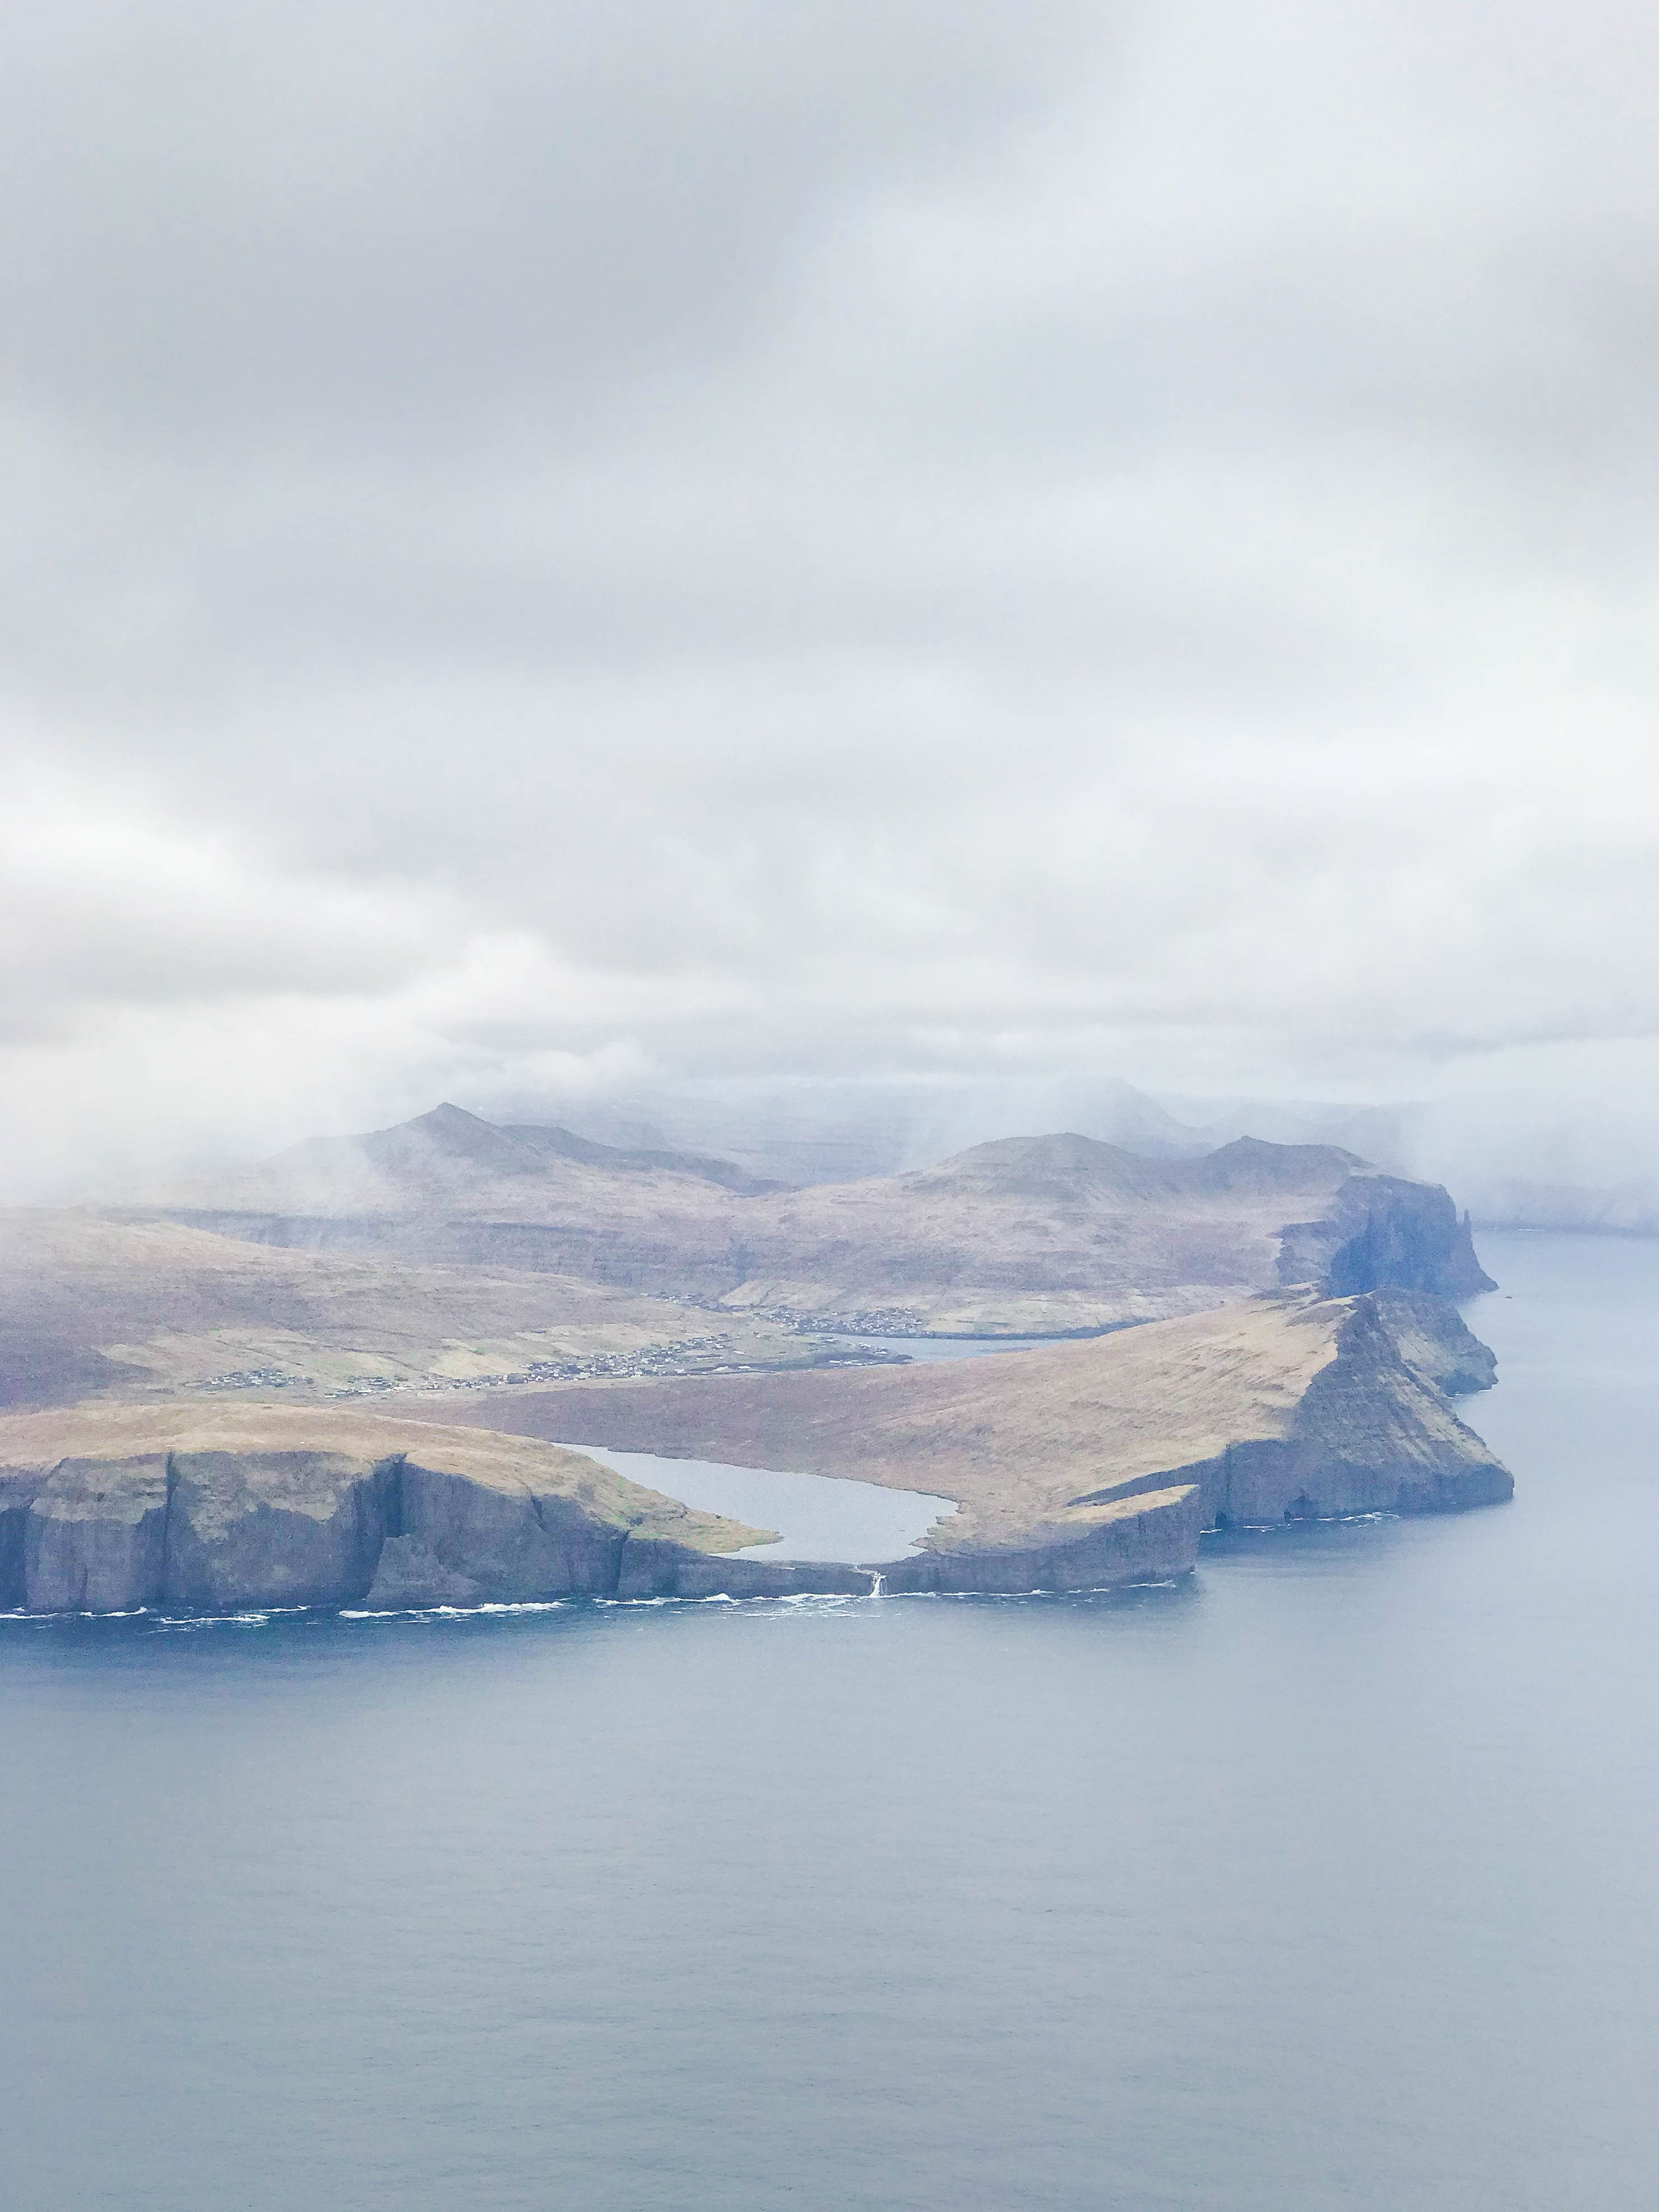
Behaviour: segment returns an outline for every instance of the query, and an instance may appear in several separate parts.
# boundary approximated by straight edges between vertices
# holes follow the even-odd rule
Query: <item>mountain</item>
[[[1358,1152],[1372,1161],[1396,1166],[1409,1154],[1414,1120],[1420,1109],[1408,1105],[1361,1105],[1243,1098],[1221,1099],[1170,1094],[1160,1100],[1188,1139],[1208,1151],[1243,1135],[1284,1145],[1334,1145]]]
[[[1407,1160],[1414,1108],[1150,1094],[1118,1078],[1072,1078],[798,1080],[788,1084],[708,1085],[610,1099],[514,1100],[481,1109],[502,1126],[553,1119],[611,1146],[719,1155],[755,1175],[798,1186],[879,1177],[934,1162],[993,1138],[1070,1128],[1152,1158],[1192,1158],[1243,1135],[1285,1144],[1336,1145],[1397,1169]]]
[[[1156,1100],[1121,1079],[1096,1078],[1080,1081],[830,1081],[686,1090],[605,1102],[571,1100],[556,1117],[611,1145],[716,1153],[756,1174],[799,1186],[880,1177],[939,1159],[1008,1131],[1028,1134],[1065,1126],[1152,1157],[1191,1157],[1222,1140],[1188,1128]],[[523,1109],[498,1116],[505,1124],[530,1117]]]
[[[1092,1328],[1212,1306],[1242,1292],[1299,1280],[1355,1291],[1387,1285],[1461,1297],[1489,1285],[1474,1257],[1468,1232],[1443,1190],[1374,1174],[1357,1157],[1334,1147],[1279,1146],[1245,1138],[1194,1161],[1158,1161],[1073,1133],[985,1144],[915,1174],[777,1195],[744,1208],[741,1227],[744,1277],[726,1301],[823,1312],[896,1307],[945,1332],[992,1328],[1040,1333]]]
[[[395,1129],[306,1143],[242,1173],[173,1195],[163,1215],[221,1235],[313,1250],[370,1252],[410,1262],[544,1270],[636,1291],[846,1326],[949,1333],[1081,1333],[1216,1305],[1249,1291],[1301,1281],[1351,1291],[1386,1285],[1460,1296],[1489,1286],[1449,1198],[1440,1188],[1377,1174],[1345,1149],[1242,1139],[1194,1159],[1156,1159],[1072,1132],[976,1145],[932,1168],[801,1189],[773,1188],[727,1163],[684,1153],[602,1146],[557,1128],[495,1125],[447,1104]]]
[[[666,1176],[747,1194],[780,1186],[750,1176],[730,1162],[669,1151],[623,1149],[599,1144],[556,1126],[496,1126],[447,1102],[404,1124],[359,1135],[308,1139],[251,1168],[214,1179],[207,1188],[216,1207],[294,1213],[382,1212],[428,1207],[446,1196],[461,1203],[505,1178],[557,1176],[562,1164],[626,1177]],[[188,1189],[171,1194],[175,1201],[200,1194]]]

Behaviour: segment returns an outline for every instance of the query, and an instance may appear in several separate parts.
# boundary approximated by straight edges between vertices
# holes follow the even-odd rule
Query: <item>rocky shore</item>
[[[492,1429],[314,1406],[100,1404],[0,1419],[0,1609],[39,1613],[330,1606],[390,1608],[556,1599],[868,1593],[877,1575],[891,1592],[1101,1588],[1186,1572],[1205,1527],[1375,1510],[1437,1512],[1507,1498],[1511,1479],[1452,1409],[1436,1370],[1468,1374],[1472,1358],[1455,1316],[1364,1295],[1341,1300],[1293,1292],[1058,1347],[927,1367],[786,1373],[531,1391],[491,1403]],[[827,1565],[732,1558],[769,1533],[689,1508],[566,1447],[572,1442],[844,1476],[951,1496],[961,1507],[903,1559]]]
[[[202,1413],[186,1407],[90,1408],[14,1417],[0,1423],[0,1609],[123,1613],[146,1607],[221,1613],[253,1606],[387,1606],[654,1595],[678,1574],[687,1594],[700,1594],[720,1553],[765,1540],[769,1532],[685,1507],[579,1455],[541,1443],[354,1413],[242,1405]],[[709,1583],[759,1595],[802,1588],[801,1570],[757,1562],[724,1561]],[[831,1586],[867,1591],[869,1576],[830,1570]]]
[[[1455,1410],[1448,1391],[1490,1379],[1490,1356],[1444,1302],[1390,1292],[1338,1299],[1290,1291],[1081,1342],[898,1370],[734,1376],[508,1395],[487,1408],[492,1425],[597,1446],[860,1479],[953,1497],[962,1510],[930,1533],[924,1565],[904,1563],[928,1587],[942,1587],[937,1561],[947,1554],[971,1589],[1001,1572],[989,1555],[1006,1554],[1006,1586],[1036,1588],[1030,1555],[1063,1556],[1073,1544],[1099,1540],[1086,1516],[1156,1492],[1194,1492],[1199,1528],[1372,1511],[1427,1512],[1500,1502],[1512,1495],[1512,1479]]]

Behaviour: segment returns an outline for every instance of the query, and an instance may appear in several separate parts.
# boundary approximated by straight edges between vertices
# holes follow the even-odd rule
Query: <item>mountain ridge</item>
[[[1073,1131],[987,1141],[930,1166],[885,1176],[797,1188],[764,1187],[739,1170],[695,1156],[598,1146],[554,1127],[499,1127],[448,1103],[409,1123],[357,1138],[312,1140],[236,1175],[197,1187],[154,1212],[225,1236],[320,1251],[370,1250],[392,1261],[550,1270],[647,1294],[809,1321],[946,1334],[1076,1334],[1190,1311],[1297,1280],[1350,1290],[1395,1286],[1462,1296],[1490,1286],[1449,1197],[1441,1188],[1383,1175],[1344,1148],[1240,1138],[1199,1158],[1153,1159]]]

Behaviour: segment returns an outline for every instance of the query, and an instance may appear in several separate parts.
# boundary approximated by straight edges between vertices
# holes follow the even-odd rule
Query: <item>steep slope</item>
[[[867,1590],[868,1577],[829,1567],[805,1582],[799,1569],[720,1555],[767,1539],[768,1532],[688,1508],[570,1451],[519,1438],[347,1412],[252,1406],[197,1409],[175,1404],[158,1407],[101,1407],[0,1418],[0,1607],[33,1612],[118,1612],[157,1606],[214,1613],[251,1606],[466,1604],[653,1594],[665,1585],[690,1595],[714,1588],[744,1594],[788,1594],[804,1587]]]
[[[1359,1159],[1333,1147],[1277,1146],[1246,1138],[1198,1160],[1156,1162],[1077,1135],[1061,1135],[981,1146],[932,1169],[888,1179],[781,1194],[744,1208],[742,1251],[748,1275],[736,1297],[757,1305],[825,1312],[896,1306],[941,1331],[994,1328],[1032,1333],[1093,1328],[1205,1309],[1244,1291],[1300,1282],[1348,1291],[1395,1285],[1457,1297],[1491,1286],[1474,1258],[1469,1231],[1443,1189],[1373,1175]]]
[[[507,1132],[447,1104],[404,1126],[358,1137],[309,1140],[252,1168],[160,1194],[160,1204],[143,1209],[210,1231],[299,1250],[375,1252],[438,1264],[537,1268],[630,1289],[678,1294],[731,1281],[731,1211],[746,1194],[768,1188],[725,1163],[592,1146],[561,1130]]]
[[[213,1613],[267,1606],[388,1608],[544,1601],[570,1597],[775,1596],[814,1592],[868,1595],[872,1569],[729,1557],[735,1549],[769,1540],[769,1532],[690,1509],[565,1449],[513,1436],[363,1414],[245,1405],[204,1412],[176,1405],[141,1409],[106,1406],[0,1419],[0,1609],[116,1613],[147,1607]],[[1196,1552],[1196,1492],[1188,1486],[1165,1494],[1080,1504],[1058,1534],[1047,1570],[1059,1584],[1184,1571]],[[966,1589],[1009,1571],[1001,1561],[967,1561],[950,1585]]]
[[[1370,1510],[1443,1511],[1508,1498],[1510,1479],[1422,1372],[1402,1358],[1376,1300],[1282,1294],[1055,1349],[896,1370],[736,1377],[547,1391],[491,1406],[492,1428],[290,1405],[102,1404],[0,1418],[0,1607],[104,1612],[158,1605],[218,1612],[248,1606],[473,1604],[572,1596],[741,1595],[866,1589],[868,1569],[729,1558],[766,1533],[692,1510],[586,1458],[571,1440],[929,1488],[961,1502],[916,1552],[881,1568],[895,1591],[1094,1588],[1186,1570],[1203,1525]]]
[[[1502,1501],[1512,1494],[1512,1480],[1425,1375],[1405,1359],[1376,1299],[1284,1293],[1076,1344],[891,1370],[707,1378],[643,1385],[562,1389],[495,1401],[488,1416],[496,1426],[590,1446],[840,1475],[951,1496],[963,1510],[930,1532],[926,1548],[960,1566],[966,1555],[1015,1552],[1025,1558],[1071,1540],[1081,1515],[1150,1492],[1194,1488],[1206,1526],[1226,1521],[1268,1522],[1371,1510],[1428,1512]]]
[[[447,1103],[408,1122],[360,1135],[308,1139],[255,1165],[158,1194],[169,1210],[190,1209],[288,1216],[392,1216],[445,1211],[535,1220],[547,1204],[592,1186],[656,1188],[663,1178],[686,1186],[683,1202],[695,1212],[702,1189],[717,1214],[720,1192],[752,1195],[781,1187],[749,1176],[732,1163],[665,1151],[635,1151],[600,1145],[556,1127],[500,1127]]]

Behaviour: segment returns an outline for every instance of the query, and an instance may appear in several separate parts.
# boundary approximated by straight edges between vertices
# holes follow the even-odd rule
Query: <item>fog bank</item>
[[[1659,565],[1651,154],[1659,21],[1628,9],[1036,5],[544,8],[68,0],[0,27],[0,450],[7,462],[0,908],[1,1196],[61,1195],[464,1103],[867,1080],[1058,1102],[1118,1077],[1158,1095],[1429,1103],[1423,1166],[1606,1181],[1650,1175],[1658,1013],[1652,633]],[[952,1104],[926,1141],[1007,1131]]]

